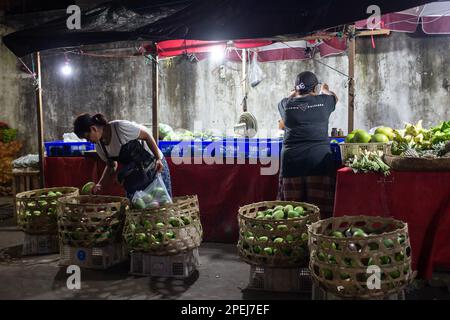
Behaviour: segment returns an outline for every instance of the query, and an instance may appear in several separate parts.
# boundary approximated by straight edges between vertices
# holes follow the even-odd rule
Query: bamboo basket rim
[[[345,215],[345,216],[326,218],[328,219],[323,219],[313,223],[308,226],[308,233],[309,233],[315,236],[324,238],[329,239],[335,241],[341,241],[343,242],[353,240],[364,240],[387,236],[394,235],[399,232],[408,232],[408,223],[391,217],[373,216],[360,215],[358,216],[351,216]],[[338,219],[341,220],[350,219],[350,218],[354,220],[359,219],[364,219],[369,218],[375,220],[384,219],[393,222],[402,224],[402,227],[389,232],[384,232],[380,234],[369,234],[365,237],[361,238],[362,237],[351,237],[339,238],[318,233],[314,233],[312,229],[317,226],[325,223],[334,221]]]
[[[261,221],[261,219],[253,218],[245,215],[244,211],[251,208],[258,207],[267,207],[269,202],[271,207],[273,204],[277,205],[286,204],[284,205],[293,204],[298,204],[298,206],[307,207],[307,209],[313,209],[313,213],[320,212],[319,207],[310,203],[294,201],[279,201],[275,200],[273,201],[265,201],[244,205],[246,206],[239,207],[238,214],[239,212],[239,217],[245,220],[254,221]],[[308,215],[302,216],[295,218],[283,219],[279,220],[271,218],[272,219],[263,220],[267,222],[274,221],[301,221],[307,218],[309,216]]]
[[[130,208],[127,213],[130,213],[151,214],[155,212],[159,212],[163,209],[166,209],[164,210],[175,208],[179,206],[181,202],[188,201],[198,201],[198,195],[185,195],[187,196],[173,197],[172,200],[174,202],[161,205],[160,207],[156,208],[145,208],[141,209],[137,208]]]
[[[48,188],[36,189],[25,191],[18,193],[15,196],[16,200],[25,200],[23,199],[30,200],[42,200],[43,198],[39,196],[35,196],[25,197],[29,194],[40,192],[58,191],[60,190],[69,189],[72,191],[65,193],[67,194],[52,196],[47,196],[44,198],[49,199],[55,199],[60,198],[67,197],[70,195],[67,195],[78,191],[79,193],[79,188],[73,187],[51,187],[53,188]]]
[[[76,196],[67,196],[61,197],[57,200],[62,204],[66,205],[87,206],[105,206],[117,204],[129,204],[129,202],[128,198],[117,196],[95,195],[80,195]],[[82,199],[83,198],[88,198],[107,199],[111,199],[116,200],[118,201],[113,201],[102,203],[94,203],[90,202],[84,203],[72,203],[68,200],[78,199]]]

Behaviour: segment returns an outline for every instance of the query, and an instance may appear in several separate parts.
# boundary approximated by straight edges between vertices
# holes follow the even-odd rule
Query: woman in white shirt
[[[77,117],[74,123],[74,131],[78,137],[86,139],[91,142],[96,144],[96,150],[98,155],[107,165],[100,179],[94,188],[93,193],[100,191],[103,185],[109,183],[111,179],[117,170],[120,152],[123,146],[134,140],[145,141],[143,149],[156,159],[154,169],[160,173],[170,196],[172,195],[170,176],[168,165],[151,134],[144,126],[125,120],[116,120],[108,122],[102,114],[97,114],[92,116],[86,112]],[[127,193],[127,197],[131,198],[135,191],[144,189],[151,182],[145,176],[145,179],[140,179],[138,184],[135,180],[130,184],[123,184]]]

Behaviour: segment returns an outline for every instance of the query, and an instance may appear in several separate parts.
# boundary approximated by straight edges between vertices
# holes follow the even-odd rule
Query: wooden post
[[[38,139],[39,169],[40,167],[40,187],[44,189],[45,185],[44,156],[44,127],[42,107],[42,94],[41,71],[41,67],[40,52],[36,52],[35,55],[36,72],[37,82],[37,86],[35,95],[36,103],[37,117]]]
[[[154,53],[152,53],[152,121],[153,137],[158,145],[159,139],[158,116],[158,93],[159,84],[158,86],[159,81],[158,80],[159,76],[158,67],[158,58],[156,44],[155,42],[154,47]]]
[[[352,36],[354,35],[355,27],[351,25],[350,30],[351,38],[349,38],[348,49],[348,59],[349,71],[348,94],[348,134],[354,130],[354,105],[355,87],[355,83],[354,79],[355,75],[355,60],[356,42],[356,38]]]

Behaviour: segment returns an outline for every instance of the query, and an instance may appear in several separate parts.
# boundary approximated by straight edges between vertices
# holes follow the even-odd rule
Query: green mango
[[[336,258],[333,256],[332,255],[328,255],[328,260],[330,264],[337,264]]]
[[[287,235],[286,237],[286,241],[289,242],[293,242],[294,241],[294,237],[291,235]]]
[[[34,212],[33,210],[33,215],[38,216],[42,215],[41,214],[41,211],[37,210],[35,210]]]
[[[390,277],[394,279],[399,278],[400,276],[400,271],[396,270],[397,271],[393,271],[389,273]]]
[[[284,207],[280,205],[275,206],[272,210],[275,211],[281,210],[284,211]]]
[[[180,220],[178,218],[174,217],[170,217],[169,219],[169,223],[174,227],[180,227]]]
[[[268,241],[268,237],[266,236],[262,236],[257,239],[262,242],[267,242]]]
[[[291,205],[287,205],[284,207],[284,211],[286,214],[290,211],[294,210],[294,207]]]
[[[288,229],[287,225],[278,225],[277,228],[278,230],[283,231],[288,230]]]
[[[278,237],[274,239],[273,242],[279,244],[284,242],[284,239],[280,237]]]
[[[383,242],[386,248],[393,248],[394,246],[394,242],[390,239],[384,239]]]
[[[265,212],[261,212],[261,211],[257,213],[256,218],[257,219],[263,219],[265,216],[266,215]]]
[[[274,252],[273,248],[269,247],[265,247],[264,249],[264,253],[268,255],[273,255],[274,253]]]
[[[44,200],[40,200],[39,202],[38,200],[38,204],[42,207],[43,207],[47,206],[48,202]]]
[[[82,195],[88,195],[92,194],[92,189],[95,187],[95,183],[93,182],[89,182],[87,183],[82,187],[81,192]]]
[[[326,258],[324,253],[323,252],[319,252],[318,251],[317,256],[320,261],[325,261]]]
[[[58,191],[56,191],[55,194],[57,196],[61,196],[64,194],[62,192]]]
[[[388,256],[382,256],[381,258],[380,256],[380,261],[381,265],[386,265],[391,263],[391,258]]]
[[[395,254],[395,260],[398,261],[403,261],[405,257],[403,253],[404,252],[399,252]]]
[[[302,241],[308,241],[309,236],[308,235],[307,233],[302,233],[301,238]]]
[[[406,237],[404,235],[400,235],[399,234],[398,239],[399,244],[403,244],[405,241]]]
[[[254,239],[254,236],[248,236],[247,239],[249,241],[254,241],[255,237]]]
[[[191,219],[190,217],[182,216],[181,218],[183,222],[185,225],[189,225],[191,223]]]
[[[49,191],[47,195],[49,197],[55,197],[56,195],[56,193],[52,191]]]
[[[290,210],[288,213],[288,218],[298,218],[300,216],[299,212],[298,212],[294,210]]]
[[[333,280],[333,274],[331,270],[327,269],[323,269],[322,272],[322,273],[325,278],[325,279],[329,280]]]
[[[367,235],[363,230],[359,229],[355,230],[354,229],[353,236],[354,237],[367,237]]]
[[[165,223],[159,222],[157,224],[156,222],[156,227],[159,228],[164,228],[165,225],[163,224]]]
[[[175,237],[176,237],[174,232],[171,231],[167,231],[165,234],[165,236],[169,239],[175,239]]]
[[[143,225],[146,230],[151,230],[152,228],[152,223],[151,225],[150,221],[146,220]]]
[[[278,220],[280,220],[284,219],[284,212],[280,210],[275,211],[272,215],[272,218]]]
[[[334,231],[333,233],[332,231],[332,236],[338,238],[344,238],[344,236],[342,232],[338,231]]]
[[[303,207],[302,206],[298,206],[293,209],[299,213],[299,215],[303,216],[305,215],[305,211]]]
[[[253,248],[253,252],[257,254],[260,254],[262,250],[260,246],[254,246]]]
[[[138,198],[134,203],[135,208],[140,209],[145,209],[146,205],[142,198]]]

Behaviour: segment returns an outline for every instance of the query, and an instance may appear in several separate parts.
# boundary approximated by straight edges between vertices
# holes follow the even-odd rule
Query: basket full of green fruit
[[[330,293],[344,298],[359,299],[376,299],[399,293],[415,278],[411,268],[411,250],[407,223],[391,218],[367,216],[345,216],[321,220],[309,226],[310,271],[314,282],[320,287]]]
[[[127,212],[126,220],[123,235],[129,249],[134,252],[140,252],[151,253],[152,255],[167,256],[179,254],[191,250],[200,246],[202,240],[203,232],[201,223],[198,198],[195,196],[175,197],[172,203],[161,204],[156,207],[141,208],[136,206],[131,210]]]
[[[87,248],[100,247],[120,242],[122,242],[122,235],[126,212],[129,208],[129,200],[123,197],[111,196],[87,195],[72,197],[63,197],[58,200],[58,208],[57,212],[59,236],[61,244],[77,248]]]
[[[24,232],[28,234],[57,234],[58,230],[57,221],[57,200],[62,197],[78,196],[79,192],[78,188],[70,187],[58,187],[54,188],[38,189],[19,193],[15,197],[17,222]]]
[[[238,244],[238,252],[241,259],[252,265],[281,268],[306,267],[309,259],[307,225],[319,220],[319,208],[311,204],[300,202],[276,201],[265,201],[244,206],[239,209],[239,214],[238,218],[240,234]]]

